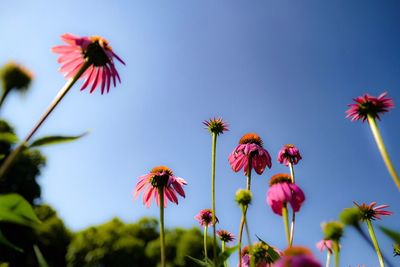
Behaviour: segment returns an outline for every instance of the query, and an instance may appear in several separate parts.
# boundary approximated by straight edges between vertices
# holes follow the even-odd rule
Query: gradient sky
[[[286,143],[297,144],[304,158],[296,167],[297,182],[305,192],[307,199],[298,216],[294,243],[311,247],[323,263],[326,255],[315,250],[315,243],[322,238],[320,222],[336,219],[342,208],[353,206],[353,201],[370,203],[389,204],[394,215],[376,223],[399,230],[400,210],[399,195],[379,155],[368,125],[345,119],[345,111],[352,98],[367,92],[375,96],[386,90],[396,103],[400,103],[400,1],[210,1],[24,1],[2,1],[0,12],[0,65],[13,58],[35,72],[35,80],[27,96],[10,95],[2,110],[2,116],[11,121],[21,137],[27,133],[66,81],[58,71],[57,56],[50,52],[50,47],[61,44],[60,35],[67,32],[79,35],[100,35],[108,39],[115,52],[127,62],[126,66],[116,63],[123,82],[107,94],[79,92],[79,85],[74,87],[38,133],[37,137],[50,134],[77,134],[91,129],[90,135],[74,143],[43,148],[42,152],[49,158],[41,179],[43,201],[53,205],[70,229],[79,230],[93,224],[99,224],[117,216],[130,223],[144,216],[158,216],[156,205],[146,210],[140,200],[133,202],[131,193],[138,177],[157,165],[166,165],[188,181],[187,196],[178,206],[170,205],[166,211],[166,227],[198,225],[193,218],[200,209],[210,207],[210,173],[211,137],[200,122],[211,117],[222,116],[230,125],[230,131],[219,137],[217,157],[217,208],[220,226],[237,234],[240,212],[233,200],[235,191],[246,185],[243,173],[233,173],[226,159],[244,133],[255,132],[260,135],[273,158],[273,167],[260,176],[254,175],[253,184],[254,203],[249,210],[249,222],[252,233],[281,248],[286,245],[281,217],[274,214],[264,201],[269,179],[273,174],[289,171],[275,161],[278,151]],[[376,256],[350,228],[342,241],[342,266],[379,266]],[[383,117],[379,125],[395,166],[400,170],[400,108],[395,108]],[[391,243],[377,230],[378,239],[387,255],[392,256]]]

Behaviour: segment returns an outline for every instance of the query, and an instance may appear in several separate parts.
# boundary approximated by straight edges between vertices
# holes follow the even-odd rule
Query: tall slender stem
[[[241,254],[242,238],[244,225],[246,222],[246,215],[248,206],[242,208],[242,216],[239,229],[238,245],[239,255],[239,267],[242,267],[242,252]],[[251,172],[252,160],[251,156],[249,156],[248,161],[248,165],[246,170],[247,176],[247,182],[246,189],[250,191],[251,185]]]
[[[374,231],[371,221],[372,220],[366,220],[368,228],[369,233],[372,241],[374,245],[378,258],[379,262],[381,267],[385,267],[381,251],[380,250],[376,237]]]
[[[163,189],[161,186],[158,191],[159,192],[160,212],[160,239],[161,257],[161,267],[165,267],[166,266],[165,257],[165,241],[164,222],[164,194]]]
[[[330,266],[330,262],[331,254],[328,250],[327,252],[326,267],[329,267]]]
[[[207,248],[207,235],[208,233],[207,232],[208,228],[205,224],[203,234],[203,241],[204,251],[204,255],[205,259],[208,259]]]
[[[294,210],[292,210],[292,217],[290,229],[290,236],[289,247],[291,247],[293,243],[294,236],[295,218],[296,217],[295,214]],[[290,159],[289,166],[289,167],[291,175],[292,183],[295,183],[295,179],[294,168],[292,161]]]
[[[216,206],[215,185],[215,175],[216,155],[216,148],[217,134],[213,132],[212,135],[212,159],[211,168],[212,188],[212,216],[213,236],[213,255],[214,263],[216,263],[217,253],[217,249],[216,228]]]
[[[386,166],[392,178],[398,189],[399,191],[400,189],[400,178],[397,173],[392,163],[389,155],[387,151],[381,135],[375,119],[375,118],[370,115],[368,115],[368,121],[375,140],[377,144],[378,148]]]
[[[221,244],[221,248],[223,253],[225,250],[225,241],[222,241]],[[224,267],[228,267],[227,262],[227,260],[224,260]]]
[[[282,214],[283,220],[285,231],[286,237],[288,244],[289,247],[290,245],[290,235],[289,224],[288,213],[287,204],[285,203],[282,208]]]
[[[0,107],[2,107],[2,106],[4,102],[4,101],[11,90],[10,88],[4,88],[4,91],[2,95],[1,94],[0,103]]]
[[[17,157],[19,153],[20,153],[43,123],[72,87],[75,83],[87,69],[91,64],[90,62],[86,61],[85,62],[75,76],[68,80],[64,87],[60,90],[47,109],[40,119],[37,123],[17,148],[13,150],[0,167],[0,180],[4,178],[4,176],[7,172]]]
[[[332,243],[333,241],[333,247],[335,259],[335,267],[339,267],[339,258],[340,260],[339,256],[340,250],[339,244],[337,240],[333,240]]]

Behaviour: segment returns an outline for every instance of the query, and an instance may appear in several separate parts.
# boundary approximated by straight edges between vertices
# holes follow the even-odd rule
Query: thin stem
[[[282,214],[283,220],[285,231],[286,237],[288,244],[289,247],[290,245],[290,235],[289,226],[288,213],[287,204],[285,203],[282,208]]]
[[[207,250],[207,233],[208,228],[205,224],[204,229],[203,237],[204,253],[205,259],[208,259]]]
[[[225,241],[220,242],[222,243],[221,247],[222,251],[222,254],[225,250]],[[228,267],[227,262],[228,261],[224,260],[224,267]]]
[[[381,267],[385,267],[381,251],[380,250],[376,237],[374,231],[371,220],[367,220],[366,222],[367,222],[368,229],[370,236],[375,248],[378,258],[379,262]]]
[[[11,90],[10,88],[5,88],[5,89],[2,95],[1,94],[0,103],[0,107],[2,107],[2,106],[4,102],[4,101]]]
[[[331,254],[328,250],[327,252],[326,267],[329,267],[330,266],[330,262]]]
[[[165,257],[165,241],[164,222],[164,195],[163,188],[159,188],[160,210],[160,239],[161,257],[161,267],[165,267],[166,266]]]
[[[211,169],[212,189],[212,210],[213,240],[213,256],[214,262],[216,265],[217,251],[216,253],[217,249],[216,228],[216,208],[215,183],[215,175],[216,155],[216,148],[217,134],[213,132],[212,135],[212,158]]]
[[[291,247],[293,243],[294,236],[295,218],[296,216],[294,210],[292,210],[292,217],[290,229],[290,238],[289,247]],[[289,166],[291,175],[292,183],[295,183],[295,179],[294,168],[292,161],[290,159]]]
[[[48,108],[37,123],[30,132],[24,139],[18,147],[11,152],[9,156],[5,159],[4,163],[0,167],[0,179],[3,179],[5,175],[17,157],[19,153],[23,150],[23,147],[25,147],[32,137],[55,108],[75,83],[87,69],[91,64],[87,60],[82,66],[75,76],[67,81],[67,82],[64,86],[58,93],[51,103]]]
[[[388,170],[392,178],[398,189],[399,191],[400,189],[400,178],[397,173],[392,163],[389,155],[387,151],[381,135],[375,119],[375,118],[370,115],[368,115],[368,121],[372,132],[376,142],[381,155]]]
[[[337,240],[333,240],[333,247],[335,259],[335,267],[339,267],[339,258],[340,254],[339,256],[340,251],[339,244]]]

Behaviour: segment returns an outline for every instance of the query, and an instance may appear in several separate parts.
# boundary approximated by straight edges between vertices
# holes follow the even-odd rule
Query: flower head
[[[249,246],[244,247],[242,250],[242,267],[250,267],[250,260],[254,261],[254,266],[257,267],[272,267],[275,260],[275,255],[281,256],[281,252],[275,248],[268,246],[266,243],[262,242],[257,242],[252,245],[251,249],[250,251]],[[274,255],[270,255],[273,253]]]
[[[0,72],[1,72],[1,78],[3,83],[3,87],[6,92],[10,91],[12,89],[16,89],[20,91],[24,91],[25,90],[29,87],[30,83],[33,78],[33,74],[27,69],[23,66],[12,61],[10,61],[3,66]]]
[[[150,207],[153,197],[156,201],[157,205],[160,205],[159,190],[162,190],[164,197],[164,205],[166,208],[168,200],[174,203],[178,204],[178,199],[176,193],[185,198],[185,193],[182,186],[188,184],[185,180],[179,177],[173,175],[172,170],[165,166],[158,166],[151,169],[150,173],[140,176],[134,190],[133,195],[135,200],[143,190],[143,203],[146,207]]]
[[[271,177],[270,183],[270,187],[267,193],[267,202],[271,207],[274,213],[278,214],[278,215],[282,216],[282,210],[283,206],[289,202],[294,212],[298,212],[305,199],[305,196],[302,190],[295,184],[291,182],[291,176],[287,174],[277,174]]]
[[[252,194],[250,190],[244,189],[238,189],[235,195],[235,201],[241,206],[247,206],[251,203],[252,199]]]
[[[317,242],[316,246],[321,252],[325,250],[329,250],[327,251],[332,254],[333,252],[333,244],[332,240],[326,239],[324,239],[322,240],[318,242]]]
[[[377,202],[373,202],[368,205],[364,203],[360,205],[355,202],[354,203],[359,209],[361,213],[361,219],[365,221],[366,220],[370,220],[381,219],[380,215],[381,216],[388,216],[393,214],[393,212],[386,210],[382,210],[390,206],[386,205],[382,205],[376,206]]]
[[[209,227],[209,226],[214,224],[213,221],[213,214],[211,209],[202,209],[194,218],[198,221],[200,225]],[[218,219],[216,216],[215,218],[215,223],[219,222],[218,221]]]
[[[323,233],[324,233],[324,239],[328,239],[330,240],[339,242],[342,236],[343,236],[344,228],[344,224],[338,221],[329,221],[331,222],[326,222],[321,224]]]
[[[287,166],[291,163],[294,165],[296,165],[302,158],[298,149],[298,148],[291,144],[287,144],[279,151],[278,158],[278,162]]]
[[[228,231],[224,230],[218,230],[216,234],[217,234],[217,235],[220,239],[221,241],[226,242],[230,242],[234,240],[235,238],[233,234]]]
[[[203,123],[209,131],[210,133],[214,133],[217,135],[222,134],[226,131],[229,131],[228,127],[230,126],[225,122],[223,121],[221,117],[217,118],[213,117],[215,118],[203,121]]]
[[[251,167],[249,168],[254,168],[256,172],[260,175],[262,174],[266,167],[271,168],[272,164],[271,162],[271,158],[267,150],[263,149],[263,143],[261,139],[257,134],[253,133],[246,134],[240,139],[239,144],[235,149],[230,155],[228,159],[233,171],[237,172],[244,168],[245,175],[247,172],[247,166],[250,159],[251,161]]]
[[[60,37],[68,45],[53,46],[52,51],[60,55],[57,61],[61,64],[60,72],[62,72],[66,78],[71,78],[78,74],[85,63],[91,64],[80,77],[86,79],[81,88],[82,90],[91,85],[90,93],[92,93],[96,88],[101,86],[101,93],[109,92],[112,79],[114,87],[116,86],[116,79],[121,82],[120,77],[115,67],[114,58],[115,58],[123,64],[125,65],[124,61],[114,53],[107,40],[98,36],[85,37],[80,37],[70,34],[65,34]]]
[[[283,256],[274,264],[274,267],[321,267],[321,264],[316,260],[311,252],[311,251],[306,248],[293,246],[287,249],[283,252]]]
[[[363,123],[367,118],[369,114],[372,117],[380,119],[379,115],[389,111],[389,109],[395,107],[392,99],[386,96],[388,92],[384,92],[377,97],[371,96],[367,94],[353,99],[357,103],[349,104],[349,108],[346,112],[347,114],[346,118],[350,118],[352,122],[353,121],[362,119]]]

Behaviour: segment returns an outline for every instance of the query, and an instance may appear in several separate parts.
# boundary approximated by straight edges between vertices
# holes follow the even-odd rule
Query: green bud
[[[350,208],[346,208],[340,213],[339,218],[342,223],[346,225],[355,226],[357,227],[359,224],[362,215],[358,207],[352,207]]]
[[[236,193],[235,197],[235,201],[241,206],[248,206],[251,202],[252,198],[252,194],[250,190],[243,189],[239,189]]]
[[[338,221],[329,221],[331,222],[324,223],[322,224],[322,228],[324,235],[324,239],[328,239],[339,242],[340,238],[343,236],[344,228],[344,224]]]

